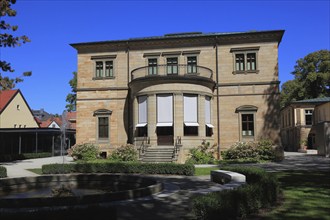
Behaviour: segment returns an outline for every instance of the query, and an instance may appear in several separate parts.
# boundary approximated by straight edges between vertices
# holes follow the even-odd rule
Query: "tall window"
[[[96,78],[111,77],[115,76],[114,75],[113,66],[113,61],[96,61],[95,64],[95,74]]]
[[[148,74],[151,75],[157,75],[157,59],[155,58],[151,58],[149,59],[148,60]]]
[[[236,59],[235,57],[236,63],[236,71],[244,71],[245,69],[244,54],[236,54]]]
[[[305,110],[305,125],[312,125],[312,122],[313,110]]]
[[[214,127],[211,122],[211,97],[207,96],[205,96],[205,120],[206,132],[206,136],[212,136],[213,132],[213,129]]]
[[[109,136],[109,118],[107,117],[98,117],[98,136],[100,139],[104,138],[108,138]]]
[[[147,96],[140,96],[137,98],[138,104],[138,123],[136,126],[137,132],[137,136],[140,137],[148,136],[147,131]]]
[[[242,136],[254,136],[254,114],[241,114],[242,131]]]
[[[256,53],[247,53],[247,70],[256,70]]]
[[[197,73],[197,57],[195,56],[189,56],[191,57],[187,57],[187,73]]]
[[[250,140],[254,140],[256,131],[256,112],[258,111],[258,107],[251,105],[245,105],[238,107],[235,112],[238,113],[239,119],[239,125],[240,141]]]
[[[167,74],[178,74],[178,58],[176,57],[172,57],[174,58],[167,58]]]
[[[184,99],[184,135],[187,136],[197,136],[198,134],[198,130],[199,126],[198,121],[198,96],[196,95],[185,94],[183,97]]]
[[[104,109],[95,110],[93,116],[95,116],[97,125],[96,138],[98,142],[106,143],[110,143],[110,134],[109,136],[110,130],[110,125],[109,123],[110,119],[110,115],[112,114],[112,111],[110,110]]]

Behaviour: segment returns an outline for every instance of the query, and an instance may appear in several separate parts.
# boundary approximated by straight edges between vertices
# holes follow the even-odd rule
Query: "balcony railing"
[[[210,78],[211,79],[213,74],[212,70],[206,67],[194,65],[187,65],[179,64],[177,65],[162,65],[146,66],[134,69],[131,73],[132,80],[143,77],[164,76],[182,76],[186,77],[197,76],[201,77]]]

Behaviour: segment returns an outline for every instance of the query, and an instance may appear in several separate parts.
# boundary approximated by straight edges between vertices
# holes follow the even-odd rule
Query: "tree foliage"
[[[11,25],[2,20],[5,16],[12,17],[16,16],[17,12],[11,8],[13,4],[15,4],[17,0],[0,0],[0,49],[3,47],[13,47],[20,46],[30,41],[28,37],[24,35],[22,36],[15,36],[11,33],[17,31],[18,27],[17,25]],[[15,84],[23,81],[22,76],[29,76],[33,73],[29,72],[25,72],[19,77],[12,78],[3,74],[3,72],[14,72],[14,70],[9,62],[0,59],[0,90],[5,90],[14,88]]]
[[[77,72],[73,72],[73,77],[69,82],[69,83],[71,87],[71,93],[68,94],[66,98],[66,102],[68,103],[66,106],[67,111],[71,112],[76,110],[76,96],[77,80]]]
[[[282,85],[281,96],[281,105],[284,106],[293,101],[316,98],[321,97],[330,97],[330,50],[320,50],[311,53],[304,57],[296,61],[296,64],[292,73],[294,75],[294,79],[286,82]]]

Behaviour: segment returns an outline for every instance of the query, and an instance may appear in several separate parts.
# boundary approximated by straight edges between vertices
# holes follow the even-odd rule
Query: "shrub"
[[[72,157],[73,157],[74,160],[86,160],[84,161],[98,159],[100,154],[99,147],[91,143],[84,143],[82,144],[77,144],[73,146],[68,151],[68,155]]]
[[[198,219],[218,219],[221,215],[221,219],[244,219],[249,215],[257,212],[261,208],[269,207],[275,203],[278,197],[279,187],[279,183],[274,174],[268,173],[260,168],[238,167],[227,167],[223,169],[241,173],[246,175],[247,184],[232,190],[226,190],[218,192],[210,193],[206,195],[195,197],[193,201],[193,210]]]
[[[134,146],[135,145],[127,144],[125,145],[123,145],[113,151],[109,157],[110,160],[117,161],[137,161],[138,159],[138,153]]]
[[[43,174],[48,174],[71,173],[130,173],[153,174],[160,174],[183,175],[190,176],[194,175],[195,170],[194,165],[190,164],[185,164],[163,163],[149,163],[127,162],[87,162],[85,163],[61,164],[48,164],[42,166],[42,170]]]
[[[212,146],[211,147],[209,142],[206,143],[204,140],[201,145],[196,148],[193,148],[189,150],[190,157],[186,160],[186,163],[197,164],[213,164],[215,161],[214,153],[215,145]]]
[[[0,167],[0,178],[8,177],[7,176],[7,171],[5,167],[1,166]]]
[[[272,141],[268,140],[260,140],[262,141],[254,142],[238,142],[233,145],[227,150],[222,152],[222,158],[225,160],[251,160],[274,161],[276,158],[275,150]]]

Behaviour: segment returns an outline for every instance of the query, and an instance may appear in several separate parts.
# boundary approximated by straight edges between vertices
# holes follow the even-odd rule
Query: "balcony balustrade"
[[[213,74],[212,70],[206,67],[194,65],[188,65],[179,64],[175,65],[160,65],[146,66],[134,69],[131,73],[132,80],[144,77],[155,77],[159,76],[164,77],[168,76],[169,77],[197,77],[195,76],[211,79]]]

